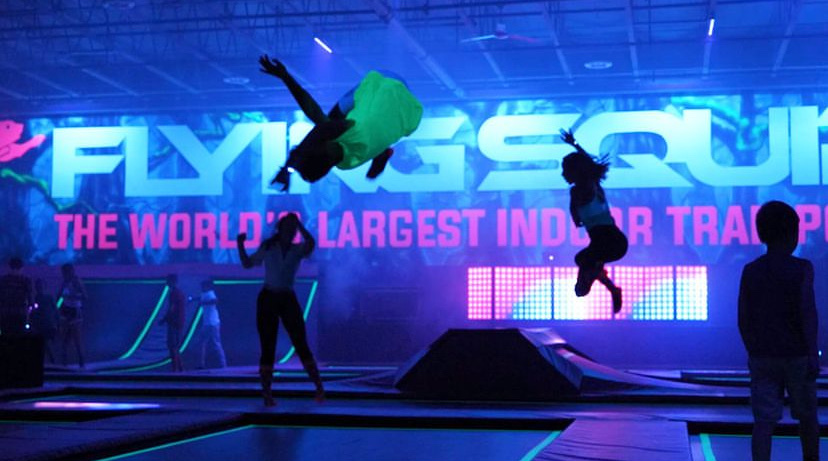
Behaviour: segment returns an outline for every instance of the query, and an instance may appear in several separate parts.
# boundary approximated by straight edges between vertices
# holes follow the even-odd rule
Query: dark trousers
[[[590,238],[590,242],[588,246],[576,254],[575,259],[576,264],[581,268],[594,269],[599,262],[602,264],[619,260],[626,254],[628,247],[628,241],[626,237],[617,226],[611,225],[600,225],[592,228],[587,231]]]
[[[293,291],[273,291],[264,289],[259,292],[257,303],[257,313],[256,317],[261,349],[260,366],[265,367],[272,367],[275,360],[275,352],[279,322],[282,321],[297,353],[303,363],[314,363],[314,358],[307,343],[306,330],[301,308]]]

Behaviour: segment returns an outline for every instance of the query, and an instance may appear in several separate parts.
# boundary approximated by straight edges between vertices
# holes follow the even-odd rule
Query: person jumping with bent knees
[[[379,177],[393,153],[391,145],[414,132],[421,121],[423,110],[421,103],[411,93],[403,80],[389,72],[369,71],[358,85],[343,96],[326,115],[315,100],[290,74],[281,62],[262,54],[259,60],[261,72],[274,76],[282,80],[306,116],[314,123],[314,127],[300,143],[290,151],[287,161],[271,182],[283,184],[282,191],[289,189],[290,172],[297,171],[306,181],[315,182],[322,178],[334,167],[345,170],[355,168],[370,161],[372,165],[366,175],[370,180]]]
[[[609,166],[606,158],[597,159],[586,152],[576,141],[571,131],[561,130],[561,139],[577,150],[564,157],[562,163],[562,174],[567,183],[573,185],[570,189],[570,212],[576,226],[585,227],[590,238],[590,244],[575,255],[575,261],[579,268],[575,291],[578,297],[586,296],[590,291],[592,284],[597,280],[607,287],[611,294],[614,314],[620,312],[622,305],[622,290],[612,282],[603,264],[619,260],[626,254],[628,247],[627,238],[615,224],[601,182],[605,179]]]
[[[315,397],[318,402],[324,401],[324,391],[317,364],[307,343],[306,331],[302,312],[293,288],[296,273],[302,259],[310,256],[315,246],[315,239],[300,222],[296,214],[290,212],[278,221],[276,234],[265,240],[252,255],[248,255],[244,245],[247,236],[244,232],[237,236],[237,248],[242,265],[246,268],[264,264],[265,268],[265,281],[257,299],[256,323],[260,341],[261,351],[259,371],[265,407],[275,405],[271,389],[278,329],[280,318],[307,373],[315,385],[316,391]],[[301,244],[292,244],[298,230],[303,239]]]

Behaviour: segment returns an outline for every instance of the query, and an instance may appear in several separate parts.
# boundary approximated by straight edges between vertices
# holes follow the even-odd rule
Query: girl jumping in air
[[[414,132],[420,123],[423,110],[421,104],[411,93],[401,79],[387,72],[369,71],[355,88],[345,94],[326,115],[313,98],[288,72],[281,62],[264,55],[259,58],[260,71],[276,77],[282,80],[307,117],[314,123],[314,127],[300,143],[290,151],[287,161],[272,181],[283,185],[282,190],[286,191],[289,186],[290,173],[297,170],[305,181],[314,182],[322,178],[334,167],[347,170],[371,161],[371,166],[366,176],[372,179],[377,177],[384,169],[393,152],[391,145]]]
[[[597,280],[607,287],[612,297],[613,313],[620,312],[622,305],[622,290],[612,282],[603,264],[619,260],[626,254],[628,247],[627,238],[617,226],[611,214],[604,190],[601,186],[601,181],[605,179],[610,164],[605,157],[597,158],[590,155],[576,142],[572,132],[561,129],[561,140],[577,149],[562,159],[562,175],[568,184],[573,185],[570,189],[570,212],[576,226],[585,227],[590,238],[590,242],[588,246],[575,255],[575,261],[579,268],[575,290],[576,296],[581,297],[588,295],[593,283]]]

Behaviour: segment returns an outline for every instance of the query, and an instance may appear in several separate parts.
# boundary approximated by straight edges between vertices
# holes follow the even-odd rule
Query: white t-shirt
[[[281,244],[274,243],[265,249],[265,244],[262,244],[255,253],[250,256],[250,261],[257,266],[263,262],[265,267],[265,277],[264,284],[266,288],[275,291],[292,290],[294,284],[295,276],[298,270],[302,258],[306,257],[308,252],[306,244],[289,244],[287,251],[283,253]]]
[[[217,307],[217,297],[213,289],[201,293],[200,302],[203,312],[202,320],[204,325],[209,326],[220,326],[220,319]]]

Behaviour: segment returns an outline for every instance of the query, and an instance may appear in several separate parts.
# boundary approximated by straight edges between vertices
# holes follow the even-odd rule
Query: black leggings
[[[256,319],[261,349],[260,365],[264,367],[273,367],[275,359],[275,352],[279,322],[281,319],[297,353],[303,363],[313,363],[314,359],[307,342],[305,324],[299,303],[293,291],[273,291],[266,289],[261,289],[257,299],[257,312]]]
[[[626,254],[628,247],[628,241],[626,237],[616,225],[600,225],[592,228],[587,231],[590,238],[590,242],[588,246],[576,254],[575,261],[578,266],[584,268],[595,268],[597,263],[606,263],[616,261],[620,259]]]

